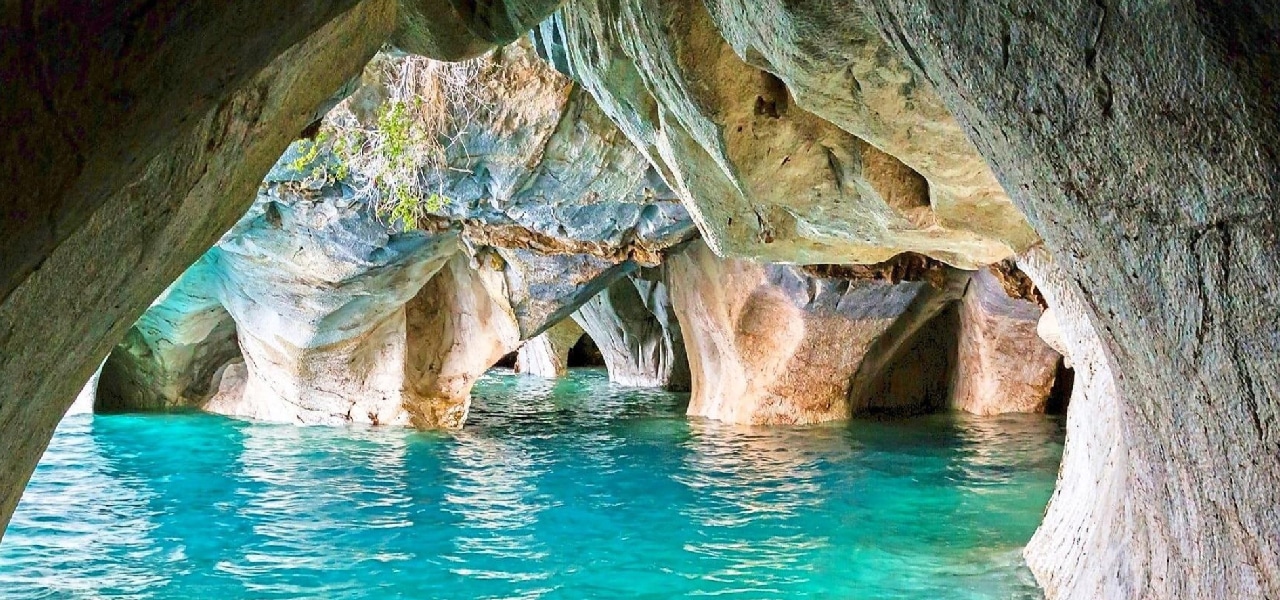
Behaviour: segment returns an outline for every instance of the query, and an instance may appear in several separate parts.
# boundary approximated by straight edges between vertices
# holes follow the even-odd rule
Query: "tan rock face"
[[[584,330],[572,319],[565,319],[524,343],[518,351],[515,371],[521,373],[551,379],[562,377],[568,373],[568,353],[584,334]]]
[[[895,157],[795,103],[782,80],[741,60],[702,3],[664,0],[611,0],[603,2],[569,2],[556,16],[569,69],[634,143],[646,154],[685,203],[708,244],[720,254],[783,262],[816,263],[881,262],[902,251],[920,252],[960,266],[977,267],[1008,257],[1014,247],[1033,239],[968,144],[961,144],[945,167],[929,164],[936,186]],[[955,123],[936,109],[906,110],[900,93],[870,98],[877,108],[905,113],[904,122],[934,125],[954,133]],[[919,159],[931,142],[918,142],[914,148],[895,146]],[[881,68],[887,78],[909,75],[897,63]],[[1005,224],[1018,229],[1016,234],[992,236]],[[993,212],[1009,223],[989,227]],[[932,98],[926,89],[911,94]]]
[[[519,326],[509,304],[501,272],[482,264],[474,268],[466,254],[457,254],[407,305],[407,353],[405,368],[406,385],[413,399],[409,406],[412,425],[423,428],[461,428],[469,410],[471,388],[480,376],[500,359],[520,346]]]
[[[1010,297],[990,268],[975,273],[961,304],[958,358],[951,399],[953,408],[980,415],[1011,413],[1044,413],[1053,387],[1060,355],[1037,335],[1037,328],[1042,312],[1039,304],[1023,299]]]
[[[914,62],[962,124],[1042,238],[1079,310],[1057,312],[1060,329],[1090,324],[1115,379],[1114,408],[1071,406],[1069,418],[1091,421],[1069,428],[1062,480],[1053,510],[1026,555],[1049,598],[1280,598],[1280,432],[1280,337],[1274,333],[1280,318],[1280,222],[1273,216],[1280,191],[1280,102],[1272,90],[1278,79],[1275,7],[1259,3],[1076,4],[1037,0],[1014,3],[869,0],[861,3],[883,36]],[[1072,355],[1078,373],[1085,359]],[[1049,299],[1056,312],[1066,303]]]
[[[25,219],[6,218],[0,235],[0,525],[7,523],[24,485],[62,414],[101,361],[153,299],[243,214],[267,170],[320,106],[370,58],[393,26],[393,4],[379,0],[303,6],[246,2],[148,5],[156,14],[110,24],[92,19],[95,33],[74,30],[91,22],[41,19],[60,33],[37,34],[0,49],[0,63],[20,77],[9,85],[13,102],[0,103],[0,120],[13,125],[0,134],[5,156],[27,155],[23,148],[42,148],[37,160],[5,162],[14,169],[4,180],[13,192],[2,200],[6,215],[25,214]],[[58,78],[53,89],[35,64],[58,64],[85,77]],[[116,56],[114,48],[69,40],[132,39],[127,57]],[[16,31],[17,10],[0,15],[5,31]],[[52,63],[34,63],[21,57],[33,51]],[[193,16],[178,20],[171,11]],[[139,28],[138,23],[167,25]]]
[[[922,230],[933,226],[970,231],[1003,243],[1019,253],[1039,239],[1016,208],[976,149],[928,81],[915,73],[883,39],[859,6],[845,4],[834,10],[832,5],[774,0],[709,0],[705,2],[720,32],[741,59],[776,76],[785,83],[798,105],[879,149],[878,157],[864,157],[864,175],[874,182],[905,169],[928,183],[926,191],[885,199]]]
[[[812,278],[795,267],[716,257],[704,244],[696,243],[668,259],[672,298],[682,326],[692,374],[692,393],[688,414],[737,423],[764,424],[800,424],[846,419],[857,409],[868,408],[868,391],[883,389],[872,382],[889,369],[914,335],[946,305],[942,292],[923,281],[909,282]],[[878,398],[879,408],[910,408],[926,401],[919,397]]]

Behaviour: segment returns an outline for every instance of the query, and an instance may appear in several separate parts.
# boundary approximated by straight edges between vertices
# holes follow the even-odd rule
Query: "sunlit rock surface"
[[[502,271],[482,260],[473,265],[473,259],[464,254],[456,254],[406,306],[407,324],[406,385],[414,398],[409,408],[413,425],[424,428],[459,428],[465,423],[470,403],[470,391],[476,380],[504,356],[517,349],[521,342],[519,327],[507,297]]]
[[[568,358],[570,351],[586,332],[572,319],[565,319],[525,342],[518,350],[515,370],[520,373],[551,379],[563,376],[568,373]]]
[[[1130,495],[1132,480],[1130,446],[1132,442],[1121,428],[1122,399],[1116,385],[1112,364],[1077,290],[1072,288],[1066,275],[1044,249],[1036,249],[1019,259],[1019,265],[1032,277],[1052,308],[1042,316],[1043,328],[1075,370],[1075,381],[1068,414],[1066,446],[1057,486],[1043,522],[1024,552],[1028,565],[1037,572],[1050,575],[1062,569],[1069,574],[1065,580],[1054,574],[1040,582],[1050,590],[1059,590],[1067,582],[1081,578],[1102,597],[1141,597],[1143,590],[1134,588],[1135,582],[1087,571],[1094,560],[1103,561],[1118,573],[1133,566],[1132,561],[1141,560],[1136,552],[1153,550],[1150,539],[1130,540],[1118,517],[1143,510]]]
[[[936,127],[960,145],[944,144],[951,158],[937,164],[919,159],[935,140],[904,143],[911,133],[884,134],[891,126],[878,122],[861,127],[851,115],[831,115],[836,124],[797,104],[780,78],[743,62],[702,3],[665,0],[570,1],[539,31],[544,47],[563,50],[563,65],[656,167],[687,206],[708,244],[720,254],[782,262],[817,263],[880,262],[906,250],[922,253],[962,267],[977,267],[1005,258],[1034,239],[970,146],[956,134],[954,121],[941,112],[929,89],[911,90],[910,72],[886,56],[875,68],[862,58],[855,70],[877,69],[883,78],[899,80],[899,88],[867,99],[897,127]],[[880,148],[849,132],[880,130]],[[898,150],[934,177],[929,180],[891,153]],[[755,60],[763,56],[738,39],[742,52]],[[828,67],[814,67],[811,77],[821,79]],[[928,101],[917,107],[911,99],[917,95]],[[851,29],[845,22],[832,31]],[[1002,224],[989,223],[994,213]]]
[[[206,408],[214,412],[266,420],[307,423],[407,423],[408,415],[403,408],[404,306],[458,248],[454,234],[394,233],[373,214],[373,208],[343,183],[316,182],[290,167],[293,154],[287,154],[268,177],[265,190],[253,208],[219,243],[207,258],[221,276],[222,302],[235,321],[248,375],[238,402],[224,397]]]
[[[1014,412],[1031,413],[1044,412],[1054,385],[1060,354],[1038,337],[1037,327],[1043,311],[1037,301],[1038,293],[1028,280],[1024,289],[1018,289],[1018,278],[1025,277],[1011,265],[1002,264],[999,271],[996,267],[980,270],[973,277],[961,303],[957,365],[950,403],[954,408],[979,415],[989,415]]]
[[[684,335],[692,374],[692,393],[688,414],[737,423],[766,424],[800,424],[846,419],[857,409],[879,408],[890,410],[917,410],[946,388],[946,368],[933,369],[934,387],[922,386],[897,396],[883,396],[883,375],[895,368],[895,359],[912,346],[912,338],[958,296],[950,271],[920,257],[912,268],[887,267],[885,275],[867,268],[812,275],[796,267],[716,257],[704,244],[698,243],[668,258],[671,293]]]
[[[440,148],[422,152],[430,156],[421,169],[422,189],[443,198],[441,206],[424,209],[429,221],[439,226],[459,227],[470,244],[554,255],[567,254],[590,255],[614,264],[631,259],[643,264],[657,264],[661,251],[696,234],[694,226],[682,204],[640,152],[599,107],[589,93],[539,59],[526,41],[466,64],[447,66],[414,58],[379,57],[381,66],[367,70],[365,86],[329,118],[335,133],[362,120],[361,114],[378,111],[363,104],[381,102],[383,109],[394,101],[385,91],[387,71],[419,80],[420,100],[431,108],[428,114],[413,113],[413,125],[445,137]]]

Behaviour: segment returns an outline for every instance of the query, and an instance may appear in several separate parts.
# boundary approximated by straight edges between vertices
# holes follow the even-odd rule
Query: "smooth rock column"
[[[408,405],[412,424],[421,428],[461,428],[469,411],[471,389],[480,376],[505,355],[515,350],[520,344],[520,326],[510,305],[502,271],[480,260],[474,268],[471,257],[459,252],[440,271],[407,305],[407,357],[404,368],[406,390],[412,399]]]
[[[407,423],[404,377],[406,327],[404,306],[458,248],[455,234],[393,233],[373,215],[373,209],[364,199],[353,197],[346,184],[332,184],[309,194],[297,189],[307,181],[288,168],[288,154],[268,179],[270,185],[247,216],[206,256],[224,278],[223,303],[236,322],[246,371],[242,390],[224,388],[205,408],[213,412],[264,420],[313,424],[369,423],[380,424]]]
[[[516,364],[516,372],[551,379],[564,376],[568,369],[568,353],[584,334],[584,330],[572,319],[565,319],[524,343],[518,350]]]
[[[1008,413],[1044,413],[1053,386],[1060,355],[1037,335],[1037,326],[1043,310],[1035,300],[1010,295],[1011,290],[1002,283],[1006,277],[1015,295],[1034,295],[1034,287],[1028,280],[1024,286],[1017,286],[1016,278],[1026,279],[1015,267],[997,272],[1000,265],[979,270],[973,277],[961,303],[958,357],[951,398],[952,408],[980,415]]]

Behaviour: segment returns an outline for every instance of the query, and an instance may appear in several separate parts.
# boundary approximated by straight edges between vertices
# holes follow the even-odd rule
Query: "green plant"
[[[389,56],[382,53],[365,68],[363,88],[328,114],[317,142],[329,150],[335,158],[332,169],[326,168],[326,175],[351,184],[374,199],[375,210],[390,224],[413,229],[427,214],[439,212],[451,201],[443,192],[448,180],[450,150],[461,143],[476,115],[498,101],[497,86],[487,85],[478,78],[483,74],[486,80],[502,73],[493,58],[485,57],[460,63],[446,63],[413,56]]]

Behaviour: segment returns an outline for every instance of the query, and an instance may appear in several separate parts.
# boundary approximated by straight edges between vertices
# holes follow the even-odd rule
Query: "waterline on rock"
[[[601,370],[574,370],[568,379],[544,380],[495,371],[480,381],[468,428],[454,433],[417,433],[391,428],[334,428],[255,424],[206,415],[71,416],[62,424],[24,497],[0,551],[0,597],[117,596],[155,598],[380,598],[390,596],[446,598],[657,598],[726,595],[739,598],[813,597],[1006,599],[1040,597],[1019,557],[1052,491],[1061,451],[1061,420],[1040,416],[982,418],[951,416],[793,428],[736,427],[682,417],[686,396],[610,385]]]

